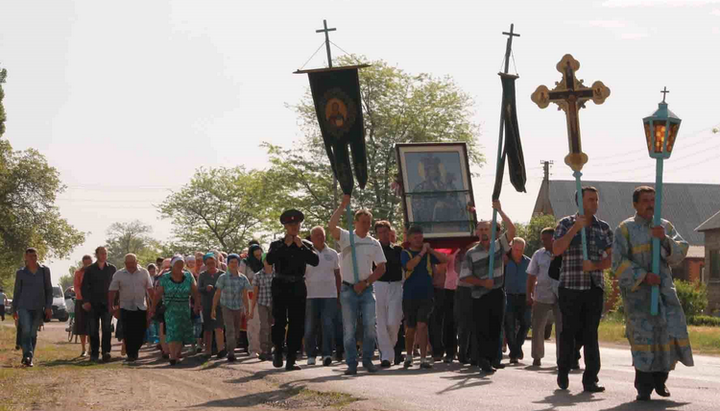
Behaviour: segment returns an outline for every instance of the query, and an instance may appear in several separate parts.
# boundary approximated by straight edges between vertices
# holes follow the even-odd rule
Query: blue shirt
[[[523,255],[520,262],[517,263],[510,257],[509,261],[505,267],[505,286],[507,294],[526,294],[527,286],[527,270],[531,260],[527,256]]]
[[[411,272],[407,272],[407,263],[413,258],[417,256],[421,252],[404,249],[401,255],[401,262],[402,266],[405,271],[405,280],[403,288],[403,299],[432,299],[434,296],[434,290],[432,282],[432,264],[439,264],[440,262],[436,257],[428,252]]]

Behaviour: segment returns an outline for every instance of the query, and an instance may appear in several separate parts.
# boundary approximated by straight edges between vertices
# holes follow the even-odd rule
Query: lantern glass
[[[668,137],[668,141],[666,151],[668,155],[672,153],[672,150],[674,146],[674,143],[678,133],[680,124],[678,123],[671,123],[670,126],[670,131]]]
[[[646,121],[648,122],[644,122],[644,126],[646,138],[648,149],[650,151],[652,151],[652,138],[650,125],[650,121]]]
[[[666,122],[660,122],[658,123],[654,123],[653,150],[655,153],[662,154],[664,150],[664,143],[667,129]]]

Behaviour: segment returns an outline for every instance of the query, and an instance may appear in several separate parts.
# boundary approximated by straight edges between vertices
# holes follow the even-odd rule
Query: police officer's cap
[[[280,218],[280,222],[284,225],[294,223],[299,223],[303,221],[304,217],[303,213],[295,209],[291,209],[284,211]]]

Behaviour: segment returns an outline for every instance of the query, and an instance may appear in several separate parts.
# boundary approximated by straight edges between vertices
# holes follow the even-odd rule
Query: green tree
[[[154,262],[159,253],[160,246],[158,242],[151,237],[152,227],[143,223],[138,220],[126,223],[116,222],[111,225],[107,231],[106,247],[108,252],[108,261],[112,264],[119,268],[124,267],[124,258],[126,254],[131,253],[137,255],[139,264],[144,265]]]
[[[398,174],[395,145],[399,143],[418,142],[464,142],[468,144],[470,161],[474,165],[481,165],[485,162],[477,139],[480,135],[480,126],[470,120],[473,114],[471,97],[459,88],[450,77],[437,78],[427,74],[412,75],[383,61],[373,61],[371,67],[360,70],[360,87],[367,145],[368,183],[364,190],[355,190],[353,207],[365,207],[371,209],[376,219],[387,219],[399,227],[402,220],[401,200],[391,187]],[[297,112],[304,137],[292,149],[266,144],[272,166],[270,172],[287,188],[270,206],[274,208],[270,222],[273,229],[278,229],[277,217],[288,204],[300,209],[306,214],[306,228],[315,225],[326,225],[335,207],[333,177],[318,124],[312,97],[309,90],[299,103],[290,107]],[[336,60],[336,66],[358,64],[364,57],[344,56]]]
[[[256,234],[262,230],[263,224],[268,218],[269,212],[267,203],[277,200],[273,191],[283,183],[271,180],[266,172],[255,170],[246,171],[243,166],[233,168],[198,169],[191,181],[178,191],[171,194],[159,207],[162,217],[172,220],[175,239],[172,251],[221,249],[227,252],[240,252]]]
[[[556,224],[556,220],[554,216],[550,215],[537,215],[532,217],[528,223],[520,223],[516,224],[517,236],[525,239],[527,244],[524,255],[531,256],[539,249],[543,247],[541,239],[541,231],[547,227],[555,228]]]
[[[67,274],[69,275],[64,275],[59,278],[59,285],[64,292],[68,287],[69,287],[73,285],[74,281],[74,277],[75,276]]]
[[[6,115],[3,104],[4,95],[4,91],[2,85],[6,81],[7,73],[7,69],[2,69],[0,72],[0,139],[5,131],[5,127]]]
[[[37,150],[14,151],[8,141],[0,140],[0,282],[9,287],[17,267],[22,265],[24,252],[26,248],[31,246],[37,248],[41,260],[52,258],[62,259],[67,257],[76,246],[83,243],[85,236],[62,218],[55,203],[57,195],[64,191],[58,171],[49,165],[44,157]]]

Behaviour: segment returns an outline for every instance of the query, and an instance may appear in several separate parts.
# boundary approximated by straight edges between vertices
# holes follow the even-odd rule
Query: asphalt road
[[[546,352],[551,354],[545,358],[541,368],[531,367],[532,361],[527,358],[518,365],[506,368],[489,377],[455,363],[451,365],[436,364],[430,372],[422,371],[416,366],[406,371],[397,366],[370,376],[361,367],[356,377],[343,377],[344,365],[303,367],[302,371],[288,373],[271,371],[270,363],[243,362],[245,366],[252,368],[287,386],[306,386],[312,389],[344,392],[368,400],[368,407],[396,410],[475,410],[480,408],[494,410],[553,410],[571,407],[576,410],[720,410],[720,358],[695,355],[695,367],[687,368],[680,364],[671,374],[667,385],[673,396],[664,400],[654,394],[653,401],[646,403],[635,402],[636,391],[633,386],[634,374],[629,349],[602,347],[601,352],[602,369],[599,376],[600,383],[608,389],[599,395],[582,393],[581,371],[571,374],[569,391],[557,391],[554,351],[554,344],[546,343]],[[529,340],[525,346],[528,352]]]

